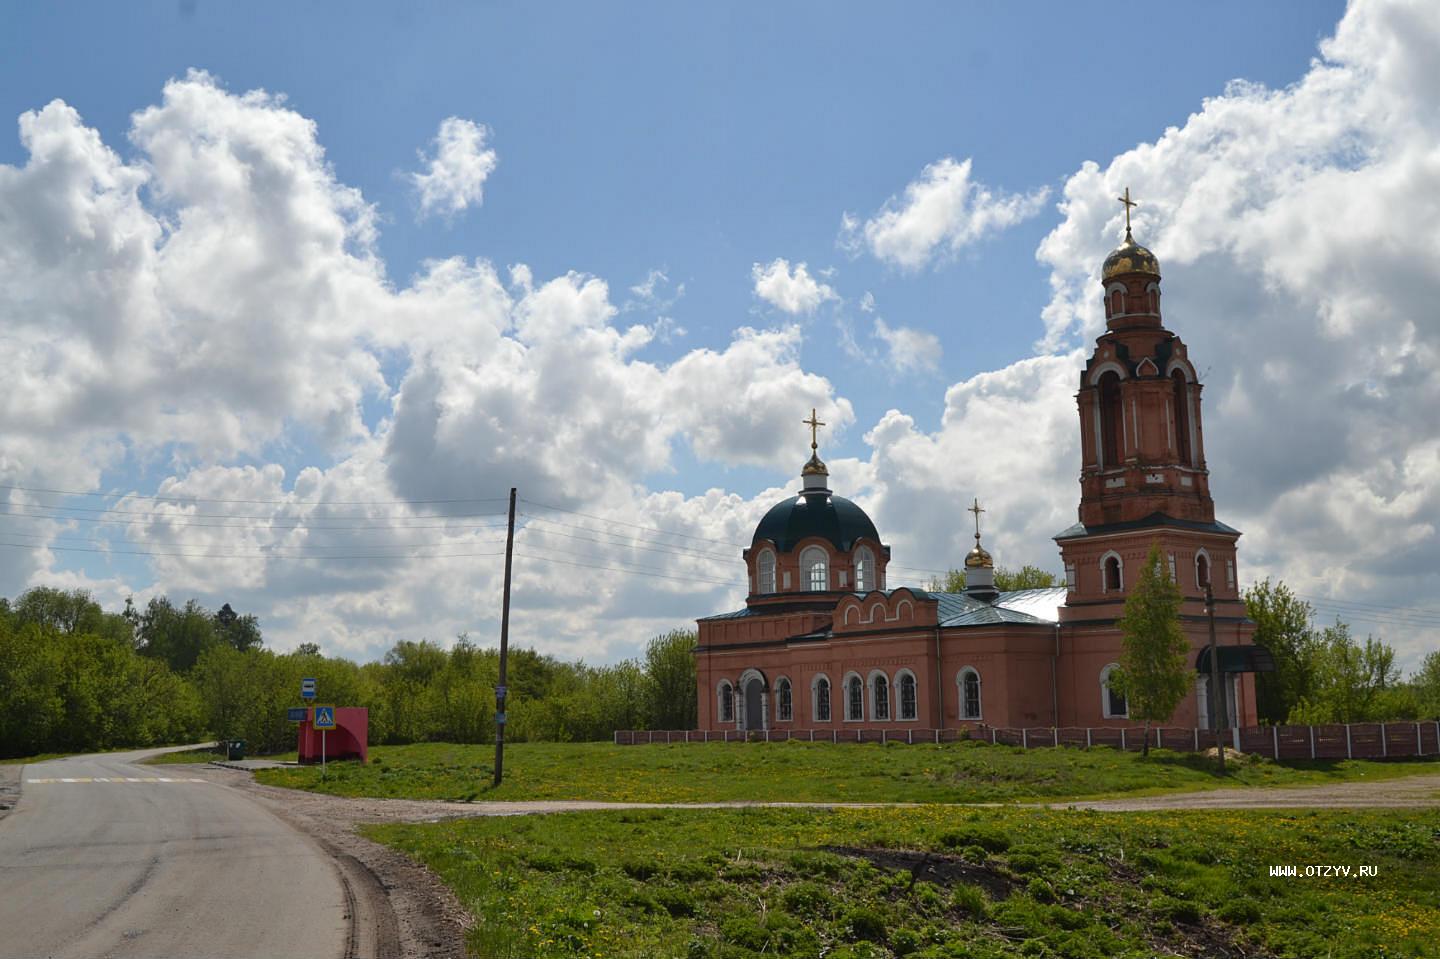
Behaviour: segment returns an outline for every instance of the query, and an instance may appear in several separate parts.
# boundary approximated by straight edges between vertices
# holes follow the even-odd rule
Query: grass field
[[[454,890],[476,919],[469,945],[481,959],[546,959],[563,956],[738,959],[763,956],[890,957],[1044,957],[1272,955],[1286,957],[1432,956],[1440,935],[1440,816],[1427,812],[1206,812],[1117,814],[1011,809],[961,810],[934,806],[911,809],[640,811],[498,818],[366,827],[367,834],[427,862]],[[1271,878],[1270,865],[1375,867],[1373,878]]]
[[[1366,778],[1382,779],[1440,770],[1437,760],[1406,762],[1327,761],[1284,764],[1249,757],[1223,778],[1213,772],[1213,761],[1191,754],[1156,751],[1148,758],[1112,749],[1034,749],[973,743],[904,746],[790,743],[642,745],[523,743],[506,746],[505,781],[499,789],[491,787],[494,745],[425,744],[372,748],[370,765],[348,762],[331,764],[325,781],[313,767],[258,771],[256,779],[267,784],[353,796],[473,800],[577,799],[645,802],[754,801],[891,801],[929,803],[981,802],[1128,795],[1235,786],[1300,786]]]

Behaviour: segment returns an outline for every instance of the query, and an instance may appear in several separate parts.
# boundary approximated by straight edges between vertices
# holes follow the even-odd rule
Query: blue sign
[[[312,724],[315,729],[336,729],[334,706],[316,706],[313,711],[313,719]]]
[[[308,709],[304,707],[292,707],[287,709],[287,720],[291,722],[302,722],[308,718]]]
[[[307,699],[314,699],[316,696],[316,680],[313,678],[302,678],[301,697]]]

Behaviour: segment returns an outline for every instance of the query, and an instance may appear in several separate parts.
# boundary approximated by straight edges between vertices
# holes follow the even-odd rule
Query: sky
[[[1158,6],[1131,23],[1103,4],[647,4],[236,5],[204,3],[25,5],[0,42],[0,190],[0,596],[41,584],[88,589],[109,608],[163,594],[257,614],[274,649],[315,641],[328,653],[373,660],[400,639],[497,640],[506,494],[519,489],[512,642],[599,664],[637,655],[650,636],[744,604],[743,549],[764,510],[796,490],[815,408],[834,490],[864,506],[893,550],[890,582],[923,584],[964,556],[972,496],[986,505],[987,545],[1001,565],[1060,569],[1053,536],[1076,519],[1079,459],[1075,377],[1102,326],[1098,265],[1123,235],[1122,190],[1136,196],[1135,235],[1161,258],[1166,317],[1202,370],[1208,462],[1218,518],[1240,529],[1240,580],[1281,579],[1329,621],[1390,641],[1407,669],[1440,643],[1440,232],[1440,6],[1404,0]]]

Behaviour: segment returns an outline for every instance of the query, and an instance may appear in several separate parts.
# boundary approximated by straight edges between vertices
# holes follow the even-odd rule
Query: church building
[[[845,731],[922,729],[1131,726],[1126,699],[1108,684],[1123,649],[1117,619],[1153,543],[1158,543],[1184,599],[1180,619],[1196,672],[1194,685],[1169,725],[1208,729],[1212,707],[1205,586],[1212,588],[1227,726],[1256,724],[1253,629],[1238,591],[1237,530],[1215,519],[1204,453],[1201,386],[1183,341],[1162,325],[1159,261],[1130,235],[1128,190],[1126,240],[1104,260],[1101,277],[1107,326],[1078,379],[1077,401],[1082,454],[1078,522],[1055,535],[1064,569],[1064,587],[1003,592],[996,589],[992,556],[981,544],[980,503],[974,502],[975,546],[965,558],[966,589],[958,594],[887,585],[891,550],[863,509],[829,489],[828,469],[818,456],[817,419],[811,411],[812,455],[801,471],[801,489],[766,512],[743,555],[750,589],[744,609],[698,620],[697,678],[701,730]]]

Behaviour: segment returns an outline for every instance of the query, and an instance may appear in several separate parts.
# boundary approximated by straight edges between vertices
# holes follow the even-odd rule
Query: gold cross
[[[973,503],[972,507],[966,509],[975,515],[975,524],[976,530],[975,537],[978,543],[980,536],[980,514],[986,511],[978,505],[978,498],[976,498]]]
[[[1126,222],[1127,234],[1129,234],[1131,229],[1130,214],[1130,208],[1139,204],[1135,201],[1131,201],[1128,186],[1127,186],[1123,197],[1117,197],[1117,200],[1125,205]]]
[[[816,409],[812,408],[812,413],[811,418],[801,422],[810,426],[812,430],[812,451],[818,451],[817,431],[819,427],[827,425],[827,424],[818,420]]]

